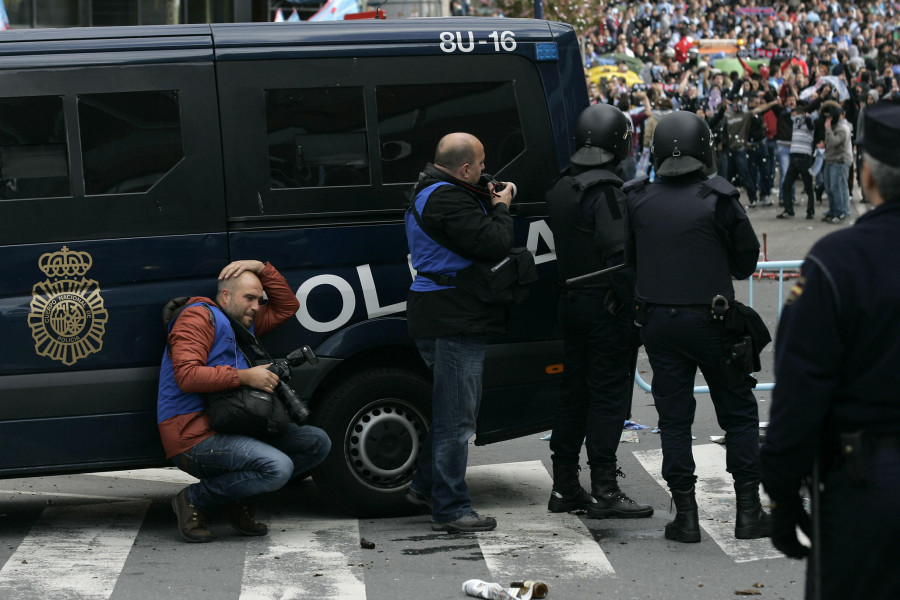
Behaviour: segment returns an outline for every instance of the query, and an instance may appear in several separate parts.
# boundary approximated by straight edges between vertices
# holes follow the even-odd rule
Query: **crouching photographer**
[[[271,361],[254,337],[267,333],[294,315],[300,306],[288,284],[272,265],[253,260],[231,262],[219,273],[217,298],[194,297],[168,304],[163,314],[168,327],[167,348],[163,355],[159,383],[157,415],[161,439],[166,455],[176,466],[201,480],[183,489],[172,501],[181,536],[188,542],[207,542],[213,539],[208,517],[221,510],[240,534],[255,536],[267,535],[267,525],[255,521],[253,498],[263,493],[280,489],[291,479],[318,465],[330,451],[331,443],[324,431],[304,423],[309,411],[283,380],[290,377],[290,366],[315,357],[309,352],[295,351],[286,359]],[[274,422],[259,430],[231,433],[219,431],[211,421],[210,410],[215,414],[217,403],[227,400],[245,404],[241,399],[269,404]],[[261,305],[264,291],[269,301]]]

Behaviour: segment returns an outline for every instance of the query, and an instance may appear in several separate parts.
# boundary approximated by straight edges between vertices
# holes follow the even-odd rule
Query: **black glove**
[[[801,559],[809,555],[809,548],[800,543],[796,531],[797,525],[809,538],[811,534],[810,518],[803,507],[801,498],[797,495],[781,501],[773,501],[771,505],[771,535],[773,546],[790,558]]]

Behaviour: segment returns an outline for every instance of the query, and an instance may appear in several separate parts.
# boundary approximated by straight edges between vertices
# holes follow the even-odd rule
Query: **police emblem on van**
[[[38,262],[39,269],[49,278],[34,285],[28,318],[37,354],[70,365],[102,349],[102,342],[108,317],[97,281],[83,277],[92,266],[92,257],[88,252],[71,251],[64,245],[60,251],[41,255]]]

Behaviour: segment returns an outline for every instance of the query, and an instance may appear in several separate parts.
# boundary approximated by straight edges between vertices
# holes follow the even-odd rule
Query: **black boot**
[[[756,539],[770,536],[770,517],[762,508],[759,495],[759,482],[753,481],[742,483],[734,482],[735,487],[737,508],[735,530],[735,538],[740,539]]]
[[[651,517],[654,513],[652,506],[638,504],[623,493],[618,486],[616,477],[625,475],[614,465],[591,468],[592,494],[596,502],[587,509],[587,517],[596,519],[611,518],[644,518]]]
[[[579,480],[579,465],[575,464],[569,465],[560,465],[553,463],[553,489],[548,505],[548,510],[555,513],[566,512],[578,509],[588,509],[596,500],[581,487]]]
[[[671,490],[673,500],[676,510],[675,519],[666,525],[664,538],[684,543],[695,543],[701,541],[700,533],[698,511],[695,495],[695,489],[693,485],[688,491]]]

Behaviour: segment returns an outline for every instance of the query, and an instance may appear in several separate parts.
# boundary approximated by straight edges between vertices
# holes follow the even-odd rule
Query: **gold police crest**
[[[38,267],[49,278],[34,285],[28,318],[37,354],[71,365],[90,354],[100,351],[108,317],[101,295],[98,281],[83,277],[92,265],[92,257],[87,252],[71,251],[64,245],[59,252],[44,253],[39,259]]]

